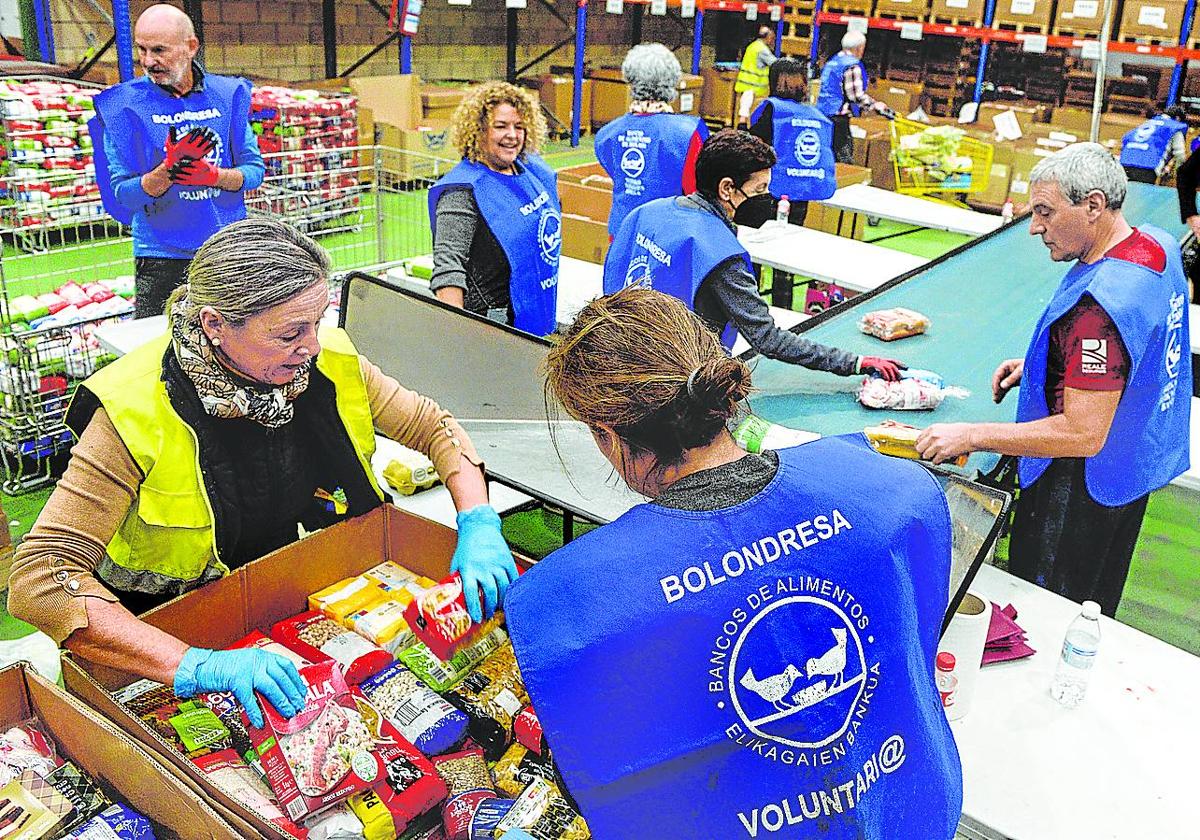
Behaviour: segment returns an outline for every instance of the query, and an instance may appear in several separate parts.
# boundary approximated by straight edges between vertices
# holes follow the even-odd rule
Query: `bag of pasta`
[[[867,312],[860,320],[859,327],[862,332],[885,341],[890,341],[924,333],[930,328],[930,321],[928,317],[916,311],[901,307]]]
[[[445,694],[447,700],[466,714],[469,720],[468,729],[471,736],[484,751],[489,762],[499,759],[512,739],[514,719],[530,701],[522,680],[511,643],[507,643],[484,660],[453,689]]]

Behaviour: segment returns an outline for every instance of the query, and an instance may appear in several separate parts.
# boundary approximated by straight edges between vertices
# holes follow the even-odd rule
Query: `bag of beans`
[[[308,611],[274,624],[269,635],[280,644],[313,663],[335,661],[340,665],[347,682],[354,685],[379,672],[393,661],[392,655],[319,612]]]
[[[431,689],[400,662],[394,662],[379,673],[363,681],[360,688],[373,705],[410,741],[426,756],[448,752],[466,736],[468,717]]]

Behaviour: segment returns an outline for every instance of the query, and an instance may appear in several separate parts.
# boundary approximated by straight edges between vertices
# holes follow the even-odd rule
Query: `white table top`
[[[928,263],[926,258],[790,224],[780,226],[771,223],[759,229],[739,227],[738,238],[749,253],[753,262],[826,282],[831,282],[854,291],[870,291],[899,276]]]
[[[1003,225],[1001,217],[956,207],[941,202],[905,195],[864,184],[853,184],[839,189],[829,198],[818,203],[835,209],[875,216],[927,228],[981,237]]]
[[[1189,335],[1191,351],[1192,355],[1200,355],[1200,305],[1193,304],[1189,304]]]
[[[952,724],[964,770],[964,817],[987,828],[985,836],[1042,840],[1119,840],[1195,838],[1200,824],[1200,797],[1196,796],[1194,761],[1200,753],[1200,730],[1194,708],[1200,692],[1200,658],[1102,616],[1100,652],[1084,703],[1072,711],[1059,706],[1048,694],[1066,628],[1078,613],[1080,606],[989,566],[983,566],[970,589],[1002,606],[1011,602],[1036,654],[1029,658],[982,668],[968,715]]]

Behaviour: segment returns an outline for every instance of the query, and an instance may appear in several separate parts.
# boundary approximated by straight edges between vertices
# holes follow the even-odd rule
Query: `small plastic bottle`
[[[788,195],[784,194],[780,198],[777,205],[777,209],[775,221],[780,224],[788,224],[790,216],[790,203]]]
[[[1096,658],[1100,639],[1099,617],[1101,608],[1095,601],[1084,601],[1080,615],[1076,617],[1068,628],[1064,640],[1061,653],[1050,692],[1053,698],[1068,708],[1075,708],[1083,700]]]
[[[1011,199],[1006,199],[1005,203],[1003,204],[1001,214],[1003,223],[1006,224],[1010,223],[1013,219],[1014,215],[1014,207]]]
[[[749,453],[758,454],[765,450],[776,450],[789,448],[815,439],[819,436],[812,433],[791,429],[768,421],[751,414],[739,423],[733,433],[734,441]]]
[[[936,672],[935,681],[940,695],[943,708],[949,716],[951,707],[955,704],[958,682],[957,678],[953,673],[956,663],[954,655],[948,652],[939,652],[936,658]]]

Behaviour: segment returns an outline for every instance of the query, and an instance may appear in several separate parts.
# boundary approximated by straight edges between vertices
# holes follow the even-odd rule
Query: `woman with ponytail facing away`
[[[936,645],[949,588],[951,529],[946,499],[935,479],[918,464],[878,455],[861,434],[825,438],[784,450],[749,454],[737,446],[727,428],[751,389],[751,370],[725,353],[715,334],[676,298],[644,288],[631,287],[589,303],[549,352],[546,362],[546,401],[584,424],[621,480],[650,499],[550,555],[511,585],[506,602],[508,624],[521,670],[564,781],[596,836],[635,840],[762,836],[789,824],[792,837],[949,839],[954,835],[962,799],[960,763],[934,681]]]

